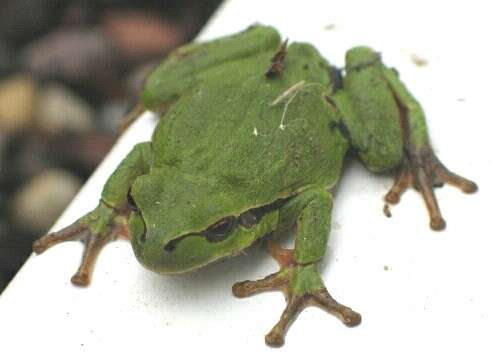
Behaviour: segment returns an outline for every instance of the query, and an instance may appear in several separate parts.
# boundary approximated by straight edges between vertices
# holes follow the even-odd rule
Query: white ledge
[[[260,278],[278,269],[275,264],[259,245],[245,255],[223,261],[191,274],[167,277],[148,272],[138,264],[127,241],[116,241],[105,248],[97,263],[91,286],[85,289],[73,287],[69,281],[80,261],[82,245],[76,242],[62,243],[40,256],[31,256],[0,298],[0,356],[7,358],[75,359],[83,358],[126,357],[176,359],[214,356],[218,359],[264,357],[275,359],[316,356],[332,359],[424,359],[440,358],[486,359],[494,357],[493,336],[495,332],[494,254],[493,215],[494,185],[492,150],[494,129],[493,90],[493,54],[486,36],[495,33],[488,2],[468,1],[439,2],[411,0],[398,2],[380,1],[251,1],[233,0],[225,3],[202,33],[201,38],[208,39],[240,30],[255,22],[274,25],[292,41],[312,41],[333,64],[342,66],[345,50],[353,45],[368,44],[382,52],[385,62],[399,69],[402,77],[425,108],[435,149],[444,163],[453,170],[476,180],[481,190],[475,195],[465,195],[447,186],[436,192],[448,223],[446,231],[436,233],[429,230],[426,212],[418,194],[409,190],[388,220],[382,213],[382,197],[392,182],[391,177],[371,175],[355,162],[348,166],[336,194],[329,248],[323,268],[323,276],[330,291],[336,299],[360,312],[364,318],[360,327],[349,329],[331,316],[315,308],[306,309],[289,330],[284,348],[275,350],[264,346],[264,336],[278,319],[285,305],[281,293],[267,293],[240,300],[231,295],[231,286],[235,281]],[[55,230],[67,225],[96,206],[103,183],[135,143],[149,139],[155,122],[153,115],[146,112],[124,135],[54,226]],[[411,53],[428,60],[428,66],[418,67],[411,60]]]

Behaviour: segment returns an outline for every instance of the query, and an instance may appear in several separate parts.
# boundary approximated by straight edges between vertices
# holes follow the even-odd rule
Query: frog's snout
[[[252,214],[247,213],[240,216],[227,216],[211,225],[204,230],[183,235],[173,238],[164,238],[163,233],[159,234],[144,230],[144,226],[130,226],[135,232],[131,231],[133,248],[136,257],[143,266],[153,271],[164,274],[177,274],[197,269],[217,260],[238,254],[245,248],[249,246],[257,239],[274,230],[277,224],[278,217],[275,212],[258,219]]]
[[[197,234],[192,234],[169,240],[159,240],[151,239],[133,240],[133,248],[137,259],[143,266],[155,272],[166,274],[176,274],[186,272],[203,266],[215,259],[216,255],[215,249],[209,245],[211,245],[205,238]]]
[[[168,252],[174,252],[178,243],[185,237],[183,236],[176,239],[166,242],[165,243],[163,247],[163,251]]]

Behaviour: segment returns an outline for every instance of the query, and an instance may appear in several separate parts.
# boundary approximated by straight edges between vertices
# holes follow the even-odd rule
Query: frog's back
[[[347,148],[347,142],[335,126],[339,115],[325,96],[330,92],[330,80],[328,74],[328,65],[313,47],[307,44],[293,44],[289,48],[283,73],[270,79],[264,74],[269,67],[273,52],[261,54],[227,65],[208,74],[208,79],[180,98],[161,120],[153,136],[153,146],[155,150],[155,166],[191,174],[200,174],[216,180],[223,191],[230,188],[242,197],[256,198],[259,203],[269,203],[276,198],[285,197],[312,185],[332,186],[339,177],[343,158]]]

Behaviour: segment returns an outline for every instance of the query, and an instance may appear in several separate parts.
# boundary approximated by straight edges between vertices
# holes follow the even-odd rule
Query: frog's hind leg
[[[318,271],[318,264],[325,252],[330,224],[329,213],[331,209],[331,196],[324,190],[316,190],[312,189],[305,192],[288,201],[280,211],[280,229],[288,229],[292,223],[297,222],[297,230],[296,245],[294,250],[284,249],[270,241],[267,249],[280,265],[280,270],[262,279],[254,281],[245,281],[234,284],[232,289],[235,296],[243,298],[260,292],[276,290],[282,291],[286,298],[287,305],[279,320],[265,337],[265,342],[272,346],[280,346],[284,344],[284,338],[289,326],[304,308],[310,306],[317,306],[336,316],[347,326],[357,326],[361,321],[361,316],[350,308],[339,303],[328,292]]]
[[[400,169],[395,182],[384,200],[389,204],[395,204],[399,202],[401,195],[407,188],[412,187],[420,192],[424,200],[430,219],[430,227],[434,230],[442,230],[446,226],[435,196],[434,187],[447,183],[457,187],[467,194],[477,191],[477,185],[472,181],[451,172],[440,162],[434,153],[430,144],[425,115],[421,106],[399,78],[397,72],[383,64],[378,53],[367,47],[357,47],[348,51],[346,57],[346,74],[342,88],[334,97],[339,109],[344,115],[342,120],[349,135],[351,144],[367,168],[377,173],[396,168]]]
[[[477,186],[474,182],[456,174],[450,171],[441,163],[433,152],[429,146],[421,150],[406,154],[404,160],[404,162],[397,176],[394,184],[385,197],[385,201],[390,204],[397,204],[400,200],[402,193],[409,187],[413,187],[421,193],[428,211],[430,219],[430,227],[434,230],[441,230],[445,228],[446,223],[441,214],[436,197],[433,190],[434,186],[442,186],[446,183],[457,187],[466,193],[472,193],[477,190]]]
[[[394,72],[389,69],[385,69],[384,74],[392,91],[399,111],[400,121],[404,137],[404,152],[402,166],[394,184],[385,197],[385,201],[390,204],[397,204],[400,200],[401,194],[409,187],[413,187],[421,193],[430,217],[430,227],[434,230],[441,230],[446,227],[446,223],[442,216],[433,188],[441,186],[446,183],[456,187],[466,193],[475,193],[478,187],[475,182],[449,171],[436,156],[431,147],[428,135],[425,116],[421,107]]]

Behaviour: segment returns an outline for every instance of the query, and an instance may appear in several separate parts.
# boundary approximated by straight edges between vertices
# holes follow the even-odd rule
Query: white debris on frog
[[[305,80],[302,80],[295,84],[285,91],[272,102],[269,106],[274,106],[279,104],[285,102],[283,111],[281,121],[278,128],[281,130],[284,130],[286,126],[284,123],[285,116],[289,105],[294,99],[300,91],[304,88]]]
[[[289,100],[303,88],[306,80],[302,80],[292,86],[288,89],[286,90],[280,95],[272,102],[271,101],[270,106],[274,106],[279,104],[284,100],[288,98],[289,98]]]

